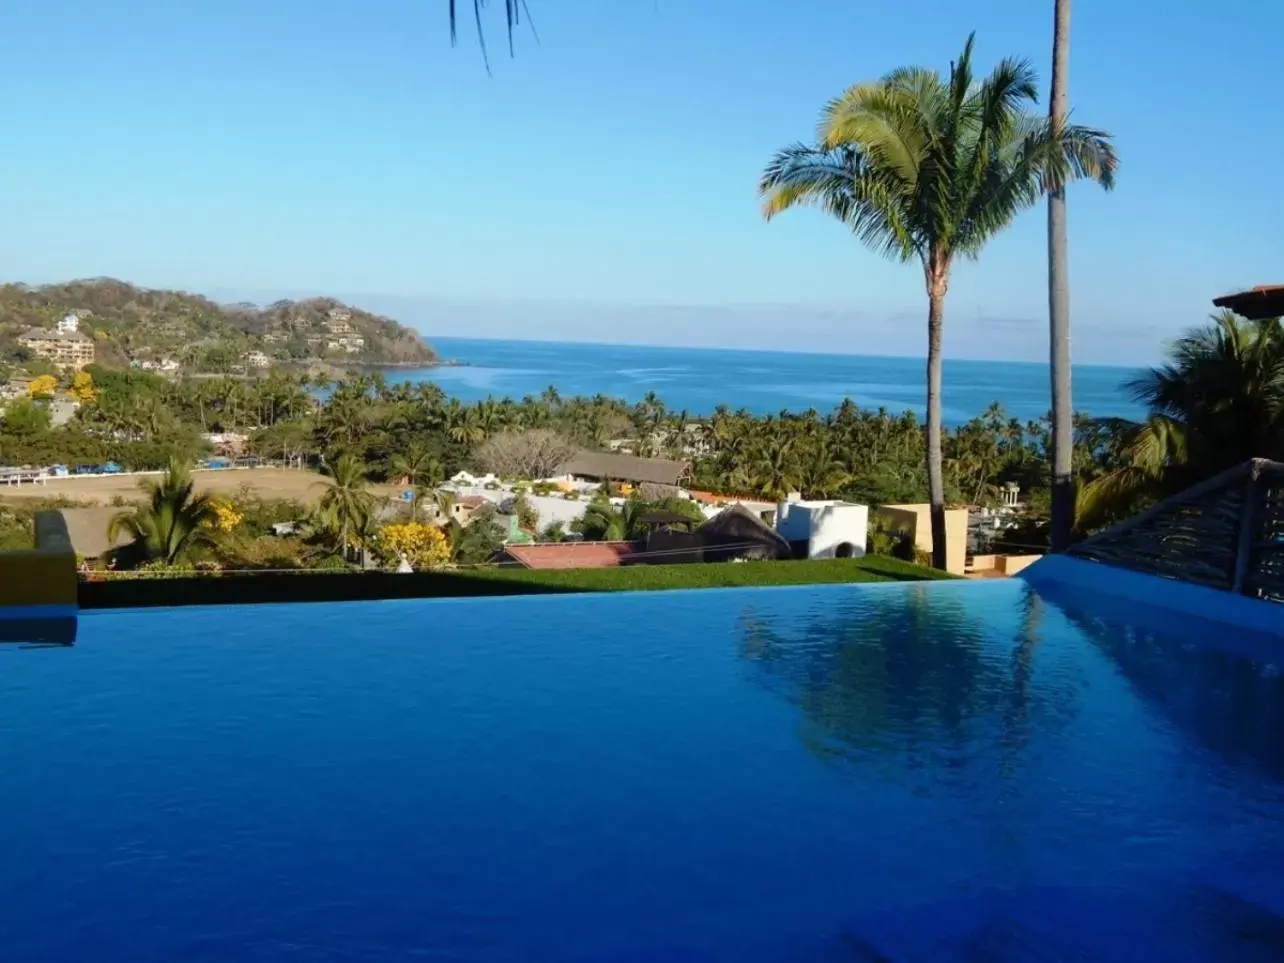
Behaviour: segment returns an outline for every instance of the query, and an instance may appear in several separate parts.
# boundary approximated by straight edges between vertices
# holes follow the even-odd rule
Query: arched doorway
[[[842,542],[835,548],[835,558],[853,558],[854,550],[852,543],[848,542]]]

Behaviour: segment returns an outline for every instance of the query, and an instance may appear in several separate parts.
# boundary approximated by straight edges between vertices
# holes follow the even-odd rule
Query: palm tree
[[[417,509],[419,494],[424,484],[435,484],[442,480],[442,467],[440,462],[422,442],[414,439],[405,451],[394,456],[389,463],[390,472],[393,476],[406,478],[410,486],[411,498],[411,520],[418,520]]]
[[[130,543],[117,551],[117,557],[127,559],[132,564],[155,561],[170,565],[191,561],[201,550],[217,545],[217,513],[209,494],[195,494],[191,475],[183,465],[174,460],[161,480],[144,482],[143,487],[148,496],[146,503],[112,515],[107,528],[107,539],[114,545],[122,534],[130,536]]]
[[[1061,552],[1068,546],[1074,521],[1073,436],[1073,410],[1071,382],[1068,256],[1068,234],[1064,183],[1054,178],[1048,185],[1048,256],[1051,388],[1052,394],[1051,450],[1052,454],[1051,550]],[[1067,121],[1070,18],[1070,0],[1055,0],[1053,58],[1049,104],[1049,120],[1056,129],[1062,128]]]
[[[901,261],[920,260],[928,298],[927,425],[927,464],[935,565],[945,566],[944,488],[941,446],[941,347],[945,299],[956,258],[977,258],[989,240],[1010,225],[1017,214],[1035,204],[1048,181],[1091,177],[1109,188],[1118,162],[1106,132],[1075,125],[1056,125],[1025,112],[1037,99],[1036,75],[1028,62],[1006,58],[979,84],[972,75],[973,37],[969,37],[958,61],[952,64],[947,79],[926,68],[899,68],[877,82],[856,85],[830,102],[823,112],[816,145],[793,145],[776,154],[759,182],[768,219],[794,206],[813,205],[844,222],[862,242],[877,252]]]
[[[1279,319],[1253,323],[1243,321],[1227,310],[1212,318],[1212,324],[1193,330],[1169,348],[1167,362],[1130,381],[1127,387],[1132,397],[1150,408],[1146,421],[1132,426],[1126,447],[1127,465],[1088,483],[1078,498],[1078,526],[1087,530],[1126,515],[1143,503],[1164,498],[1253,457],[1284,459],[1284,330]]]
[[[800,487],[803,481],[795,449],[795,438],[780,436],[769,441],[763,450],[759,452],[750,469],[749,486],[762,495],[773,500],[781,500]]]
[[[444,523],[454,519],[454,509],[457,499],[456,493],[446,490],[438,490],[435,494],[435,510],[439,519]]]
[[[513,50],[512,44],[515,28],[519,26],[522,13],[526,14],[528,23],[531,23],[526,0],[503,0],[505,9],[510,56]],[[473,11],[480,47],[489,73],[489,58],[482,21],[482,11],[487,5],[488,0],[472,0]],[[458,8],[460,4],[455,0],[448,0],[451,43],[455,43],[457,38]]]
[[[355,455],[344,453],[327,469],[329,476],[325,482],[325,490],[318,502],[314,519],[317,526],[334,538],[337,551],[345,557],[362,544],[362,536],[375,509],[375,496],[369,491],[365,465]]]

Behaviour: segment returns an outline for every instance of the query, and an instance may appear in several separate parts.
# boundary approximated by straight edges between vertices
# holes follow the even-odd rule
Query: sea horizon
[[[922,357],[734,348],[686,347],[526,339],[479,339],[424,336],[448,365],[388,371],[391,383],[428,381],[437,384],[447,395],[468,402],[507,397],[517,400],[553,387],[564,397],[604,395],[635,403],[652,391],[672,410],[707,416],[720,406],[761,415],[813,409],[825,414],[849,398],[863,409],[924,414],[926,364]],[[1026,422],[1044,416],[1051,406],[1047,363],[948,358],[944,360],[943,422],[954,427],[980,415],[995,401],[1011,416]],[[1075,411],[1101,417],[1140,418],[1145,411],[1127,397],[1122,384],[1142,368],[1130,366],[1074,365]]]
[[[801,355],[821,358],[839,356],[872,360],[913,361],[926,365],[926,355],[862,352],[837,349],[826,352],[791,348],[739,347],[670,344],[600,340],[553,340],[518,336],[473,338],[457,335],[428,333],[415,330],[435,352],[441,343],[490,344],[501,345],[517,342],[522,344],[544,346],[565,346],[694,352]],[[943,362],[973,362],[991,364],[1030,366],[1047,369],[1049,361],[1041,360],[989,358],[947,354]],[[1129,364],[1077,363],[1073,365],[1075,371],[1082,369],[1113,369],[1133,373],[1147,369],[1149,364]],[[439,363],[448,364],[467,363],[466,359],[440,356]]]

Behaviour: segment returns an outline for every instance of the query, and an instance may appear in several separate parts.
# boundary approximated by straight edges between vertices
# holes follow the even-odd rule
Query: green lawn
[[[363,600],[405,598],[438,598],[704,588],[913,581],[949,579],[953,576],[884,556],[859,559],[700,564],[544,571],[515,568],[483,568],[453,572],[427,572],[403,575],[388,573],[225,573],[218,577],[131,578],[81,582],[79,595],[82,609],[209,604]]]
[[[550,590],[596,592],[785,585],[795,585],[954,579],[952,575],[885,556],[871,556],[858,559],[840,559],[673,565],[637,565],[618,568],[565,570],[481,569],[458,575],[441,575],[443,580],[454,578],[464,581],[485,580],[503,583],[511,592],[498,591],[493,594],[522,594],[528,591]]]

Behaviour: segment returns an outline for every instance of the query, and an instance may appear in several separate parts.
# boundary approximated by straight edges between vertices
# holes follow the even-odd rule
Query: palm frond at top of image
[[[538,41],[538,36],[530,12],[527,0],[503,0],[504,16],[510,57],[514,55],[514,35],[525,19],[525,24],[531,31],[533,37]],[[489,52],[487,44],[483,14],[490,4],[488,0],[472,0],[471,5],[478,39],[486,69],[490,70]],[[456,44],[458,37],[458,27],[461,11],[466,10],[468,4],[459,0],[448,0],[448,10],[451,44]]]

